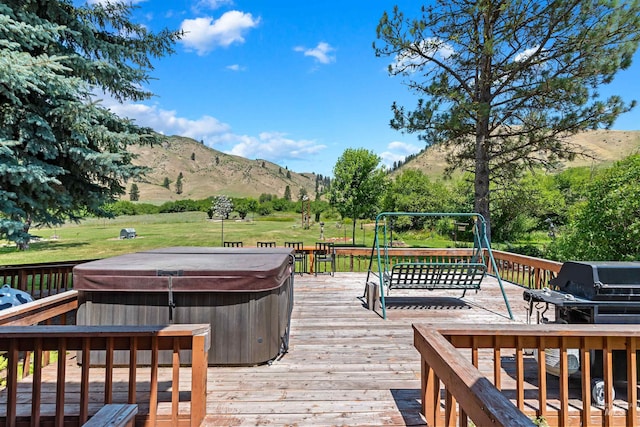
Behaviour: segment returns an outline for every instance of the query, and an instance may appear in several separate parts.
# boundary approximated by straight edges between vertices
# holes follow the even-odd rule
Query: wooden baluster
[[[9,350],[6,355],[8,359],[7,364],[7,392],[6,423],[7,427],[16,427],[17,394],[18,366],[19,352],[17,344],[17,340],[11,340],[9,346]]]
[[[178,421],[179,401],[179,375],[180,361],[179,350],[180,350],[178,338],[174,338],[173,352],[172,363],[172,392],[171,396],[172,400],[172,425],[177,425]]]
[[[47,350],[43,352],[43,366],[48,366],[51,362],[51,352]],[[52,323],[51,319],[47,319],[44,323],[46,324],[44,325],[51,325]]]
[[[468,427],[469,425],[469,420],[467,415],[465,411],[461,408],[460,407],[459,424],[458,422],[459,427]]]
[[[149,422],[151,426],[156,425],[156,420],[158,405],[158,367],[159,359],[158,355],[159,349],[158,342],[158,338],[155,334],[152,338],[151,361],[150,395],[149,408]]]
[[[81,424],[85,423],[88,419],[89,388],[90,353],[91,343],[90,338],[86,337],[82,339],[82,361],[80,391],[80,403],[79,420]]]
[[[104,403],[107,404],[113,403],[113,380],[114,358],[114,337],[108,337],[106,342],[105,361],[105,380],[104,399]]]
[[[444,425],[450,427],[454,427],[456,424],[457,413],[456,408],[456,400],[454,396],[450,392],[446,387],[445,389],[445,421]]]
[[[29,377],[30,369],[32,352],[27,350],[24,353],[22,376],[21,375],[22,379],[26,378],[28,375]]]
[[[29,275],[26,269],[22,269],[18,270],[18,278],[17,289],[25,291],[27,290],[27,284],[29,276]]]
[[[587,337],[581,337],[581,345],[580,354],[581,358],[582,396],[583,409],[581,416],[582,425],[589,425],[591,421],[591,398],[592,400],[591,391],[591,354],[588,346],[587,346]]]
[[[498,338],[494,336],[494,348],[493,352],[494,358],[494,384],[497,389],[501,391],[501,350],[497,344]]]
[[[33,374],[32,395],[31,418],[31,427],[36,427],[40,425],[40,408],[41,404],[42,374],[42,367],[43,349],[42,338],[36,338],[33,353]]]
[[[637,407],[637,349],[637,341],[635,337],[628,337],[626,341],[627,353],[627,390],[628,396],[627,400],[628,404],[627,417],[627,426],[638,426],[637,415],[638,414]]]
[[[64,414],[65,392],[66,364],[66,338],[60,338],[58,346],[57,380],[56,383],[56,396],[55,419],[55,427],[64,427]]]
[[[604,411],[604,425],[609,426],[613,425],[613,394],[612,390],[613,386],[613,362],[611,341],[610,337],[605,337],[604,341],[603,356],[603,370],[605,406]]]
[[[544,336],[539,337],[538,349],[538,395],[539,407],[537,415],[541,417],[547,417],[547,386],[546,375],[547,377],[546,368],[546,340]]]
[[[472,338],[472,344],[471,355],[472,363],[477,369],[479,365],[478,342],[478,337],[479,336],[475,335]]]
[[[129,360],[129,378],[128,399],[128,403],[132,404],[136,404],[136,395],[137,363],[137,337],[133,336],[130,341]]]
[[[568,379],[569,375],[568,370],[568,357],[565,337],[561,337],[560,358],[560,375],[559,379],[560,393],[560,408],[559,425],[563,427],[565,426],[569,426],[568,407],[569,394],[568,387]]]
[[[522,337],[518,336],[516,340],[516,354],[515,358],[516,366],[516,375],[517,383],[516,387],[517,401],[517,408],[524,412],[524,358],[522,342]]]
[[[440,391],[439,380],[435,374],[435,371],[427,364],[425,359],[421,357],[422,385],[421,383],[422,412],[426,419],[428,425],[435,426],[439,416],[440,398]]]

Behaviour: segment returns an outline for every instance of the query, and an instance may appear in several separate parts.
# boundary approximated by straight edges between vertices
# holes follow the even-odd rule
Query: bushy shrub
[[[273,211],[273,206],[271,202],[263,202],[258,205],[256,212],[259,215],[263,216],[271,214]]]
[[[530,244],[524,245],[518,245],[514,246],[508,245],[506,251],[518,254],[528,256],[539,258],[544,258],[544,251],[535,246]]]
[[[568,225],[564,227],[559,236],[549,247],[549,256],[558,260],[626,261],[633,260],[640,260],[640,192],[640,154],[636,154],[619,162],[596,177],[592,184],[587,187],[585,202],[577,204]]]

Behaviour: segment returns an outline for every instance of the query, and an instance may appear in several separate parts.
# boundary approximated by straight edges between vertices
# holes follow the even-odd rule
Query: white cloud
[[[406,143],[398,141],[393,141],[387,145],[387,150],[380,154],[383,164],[389,168],[392,168],[394,162],[403,161],[408,156],[412,154],[418,153],[423,147],[418,146],[413,144]]]
[[[178,135],[200,140],[204,140],[207,145],[213,145],[220,141],[223,136],[231,131],[230,126],[221,122],[213,117],[205,115],[195,120],[179,117],[175,111],[161,109],[156,106],[150,106],[139,103],[128,103],[122,104],[115,102],[102,103],[116,114],[122,117],[127,117],[134,120],[136,124],[153,128],[156,131],[166,135]]]
[[[317,153],[325,149],[326,146],[318,144],[314,141],[310,140],[294,140],[286,137],[286,133],[274,132],[261,132],[257,138],[244,136],[228,153],[248,158],[260,158],[276,162],[280,160],[295,159],[301,159]]]
[[[294,51],[303,52],[305,56],[310,56],[314,58],[319,62],[323,64],[328,64],[336,61],[335,55],[331,55],[331,52],[335,51],[335,48],[331,47],[328,43],[324,42],[319,42],[315,48],[307,48],[300,46],[294,47]]]
[[[120,103],[115,100],[104,95],[95,95],[102,100],[102,105],[121,117],[126,117],[134,120],[137,125],[149,127],[162,134],[184,136],[200,141],[204,141],[206,145],[228,153],[252,159],[259,158],[282,164],[286,160],[308,160],[313,163],[313,155],[327,148],[313,140],[296,140],[286,137],[286,133],[276,132],[262,132],[257,137],[246,135],[238,135],[232,131],[231,126],[213,117],[205,115],[197,119],[189,119],[179,116],[176,111],[162,109],[156,106],[151,106],[140,103]]]
[[[260,23],[260,18],[255,18],[249,13],[245,13],[238,11],[230,11],[223,14],[219,19],[215,20],[211,17],[204,17],[192,19],[187,19],[182,22],[180,30],[184,31],[184,36],[181,41],[187,50],[195,50],[199,56],[205,55],[217,47],[227,47],[234,43],[244,43],[244,36],[251,28],[255,28]]]
[[[535,46],[517,54],[514,58],[515,63],[516,62],[521,62],[525,61],[531,56],[538,51],[540,47],[539,46]]]
[[[238,64],[233,64],[231,65],[226,66],[226,69],[233,71],[245,71],[247,67],[241,66]]]
[[[453,47],[441,39],[435,38],[428,38],[420,42],[415,48],[418,52],[411,50],[404,50],[396,56],[391,68],[397,72],[402,71],[409,72],[413,72],[430,62],[430,58],[438,57],[445,61],[455,53]]]

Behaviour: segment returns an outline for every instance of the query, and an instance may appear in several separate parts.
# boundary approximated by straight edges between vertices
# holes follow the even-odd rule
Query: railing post
[[[197,335],[193,337],[192,352],[192,373],[191,396],[191,416],[190,425],[193,427],[200,426],[206,415],[207,370],[208,362],[208,355],[206,343],[207,336],[203,335]]]
[[[426,419],[428,425],[436,426],[436,420],[439,416],[440,400],[440,393],[439,380],[435,375],[434,370],[429,366],[424,357],[421,357],[421,388],[422,412]]]

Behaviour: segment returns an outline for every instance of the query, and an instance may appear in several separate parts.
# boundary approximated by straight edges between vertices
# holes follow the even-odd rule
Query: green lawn
[[[62,227],[31,229],[32,234],[39,236],[41,240],[32,242],[28,251],[19,251],[9,242],[0,247],[0,265],[24,264],[101,258],[151,249],[174,246],[222,246],[222,230],[224,225],[224,241],[242,241],[245,247],[255,247],[257,241],[275,241],[279,247],[286,241],[302,241],[309,246],[320,239],[320,226],[315,224],[309,229],[303,229],[298,214],[279,214],[268,217],[259,217],[246,221],[226,220],[223,225],[220,220],[209,220],[204,212],[180,213],[131,216],[124,216],[113,219],[87,219],[78,224],[69,224]],[[393,238],[401,241],[408,246],[451,247],[453,242],[431,234],[395,233]],[[325,220],[324,233],[325,240],[351,244],[351,222],[344,225],[335,220]],[[359,222],[356,228],[356,244],[370,247],[374,241],[373,221],[361,228]],[[139,236],[134,239],[118,239],[121,228],[134,228]]]
[[[114,219],[87,219],[78,224],[69,224],[61,227],[51,228],[31,229],[32,234],[39,236],[42,240],[32,242],[28,251],[17,251],[15,245],[8,242],[0,248],[0,265],[4,265],[101,258],[115,255],[171,246],[222,246],[222,232],[224,226],[224,241],[242,241],[245,247],[255,246],[257,241],[276,241],[280,247],[286,241],[302,241],[306,244],[312,244],[320,238],[320,227],[313,224],[309,230],[302,229],[300,219],[293,214],[246,221],[225,220],[223,225],[220,220],[209,220],[206,214],[201,212],[180,213],[118,217]],[[345,233],[350,244],[351,228],[342,226],[335,221],[328,221],[324,228],[325,239],[330,239],[338,243],[344,243]],[[118,239],[121,228],[134,228],[139,236],[134,239]],[[365,229],[367,241],[371,244],[373,232]],[[362,244],[362,232],[358,227],[357,243]]]

